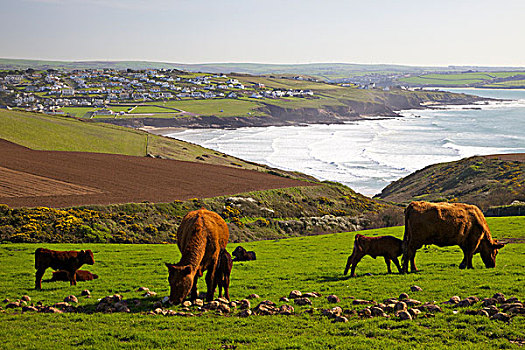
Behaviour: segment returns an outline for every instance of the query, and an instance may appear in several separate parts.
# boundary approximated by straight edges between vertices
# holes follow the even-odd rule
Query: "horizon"
[[[377,0],[368,4],[352,1],[333,0],[321,2],[313,0],[281,2],[270,0],[263,3],[252,0],[242,1],[226,0],[219,3],[208,1],[124,0],[19,0],[1,0],[3,9],[0,18],[0,30],[8,34],[1,37],[2,56],[8,59],[29,59],[73,62],[84,61],[140,61],[185,64],[210,64],[245,63],[283,65],[337,63],[373,65],[379,64],[424,67],[468,66],[497,67],[525,67],[525,48],[516,41],[525,35],[525,25],[520,17],[525,11],[525,2],[517,0],[445,1],[438,3],[423,3],[413,0],[404,0],[393,3],[386,0]]]

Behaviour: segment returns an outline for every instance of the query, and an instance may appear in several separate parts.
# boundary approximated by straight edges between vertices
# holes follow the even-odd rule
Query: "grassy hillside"
[[[418,86],[440,86],[453,87],[468,86],[479,87],[502,88],[514,88],[525,87],[524,81],[525,75],[525,71],[519,71],[497,72],[488,71],[486,72],[475,72],[449,73],[435,73],[418,75],[400,79],[400,82]]]
[[[386,274],[385,262],[365,257],[356,269],[357,277],[350,279],[342,274],[348,256],[351,252],[354,232],[329,235],[247,243],[242,246],[257,253],[257,261],[235,263],[232,271],[230,293],[232,300],[240,300],[253,293],[260,295],[260,299],[251,299],[252,309],[262,300],[271,300],[279,305],[290,304],[296,309],[293,315],[237,317],[238,308],[233,309],[232,316],[221,315],[215,311],[200,312],[191,306],[193,317],[150,315],[145,312],[155,309],[154,304],[169,293],[165,262],[177,262],[180,256],[176,245],[45,244],[50,249],[93,249],[96,264],[85,268],[99,275],[99,279],[70,287],[67,282],[43,283],[43,291],[34,291],[34,250],[41,244],[0,244],[0,299],[16,300],[28,294],[34,303],[53,304],[72,294],[78,296],[78,312],[59,314],[24,312],[19,308],[0,310],[0,334],[3,348],[25,348],[54,349],[59,342],[62,348],[95,348],[100,349],[129,348],[254,349],[322,349],[491,348],[518,348],[525,340],[525,315],[516,315],[507,323],[465,313],[469,310],[480,310],[480,302],[468,308],[455,308],[441,303],[453,296],[486,298],[500,291],[507,297],[525,298],[523,244],[509,244],[499,252],[496,269],[485,269],[478,254],[474,258],[474,270],[458,270],[463,255],[458,247],[439,248],[431,246],[420,250],[415,257],[422,272],[408,275]],[[413,321],[401,321],[391,313],[389,317],[362,318],[352,313],[367,306],[353,304],[354,298],[381,302],[387,298],[396,297],[405,292],[414,300],[434,302],[444,310],[433,314],[424,312]],[[495,238],[525,238],[521,229],[525,223],[524,217],[489,218],[488,222]],[[93,313],[99,299],[117,293],[130,301],[130,313]],[[304,292],[317,292],[323,295],[312,299],[313,306],[299,306],[278,300],[294,289]],[[344,310],[348,323],[334,323],[320,311],[338,305]],[[402,238],[403,227],[361,232],[369,236],[389,234]],[[142,285],[159,294],[153,297],[145,297],[137,290]],[[335,304],[327,303],[326,295],[335,294],[342,300]],[[84,288],[91,291],[91,298],[79,297]],[[411,285],[419,285],[423,290],[419,292],[410,292]],[[173,310],[182,311],[178,306],[162,306]],[[206,286],[201,278],[198,289],[203,290]],[[237,244],[229,244],[227,248],[231,252]],[[47,271],[44,279],[50,278],[51,272]]]
[[[386,200],[404,203],[414,200],[464,202],[475,204],[485,209],[490,206],[508,204],[515,200],[525,200],[525,163],[521,161],[503,160],[477,156],[456,161],[431,165],[389,185],[376,197]]]
[[[343,185],[324,183],[315,186],[310,186],[260,191],[240,194],[233,197],[221,197],[164,203],[150,203],[124,204],[105,206],[89,206],[58,209],[44,207],[30,208],[11,208],[0,204],[0,242],[49,242],[62,243],[75,242],[116,243],[151,243],[176,242],[175,234],[182,217],[186,212],[204,207],[217,212],[228,222],[231,233],[230,241],[246,241],[266,239],[278,239],[288,237],[354,230],[369,227],[380,227],[398,225],[402,223],[402,209],[381,203],[358,194]]]
[[[147,133],[139,130],[88,121],[83,121],[70,118],[33,113],[3,110],[0,109],[0,137],[7,140],[35,150],[50,150],[107,153],[140,156],[150,155],[180,160],[200,162],[257,170],[268,171],[264,167],[251,163],[189,143]]]

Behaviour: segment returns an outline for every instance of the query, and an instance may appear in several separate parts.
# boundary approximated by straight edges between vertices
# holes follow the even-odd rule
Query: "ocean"
[[[363,194],[371,196],[378,193],[391,182],[431,164],[456,160],[475,155],[525,152],[525,90],[475,89],[445,89],[451,91],[507,100],[466,106],[445,106],[439,109],[411,110],[400,111],[401,117],[372,119],[342,124],[274,127],[241,128],[232,130],[218,129],[190,129],[166,135],[174,138],[194,143],[247,160],[283,169],[303,172],[319,179],[340,182]]]

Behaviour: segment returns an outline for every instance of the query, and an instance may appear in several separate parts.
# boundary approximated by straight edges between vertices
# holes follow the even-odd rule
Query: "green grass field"
[[[443,86],[453,86],[477,84],[481,84],[487,87],[506,87],[506,86],[510,87],[518,85],[515,81],[509,81],[492,83],[494,79],[509,78],[509,77],[525,75],[525,72],[519,72],[515,71],[513,72],[470,72],[451,74],[427,74],[400,79],[401,82],[424,85]]]
[[[262,114],[255,109],[261,107],[261,104],[251,99],[209,99],[207,100],[189,100],[171,101],[162,103],[163,106],[179,109],[188,112],[200,115],[207,115],[205,116],[214,115],[220,117],[241,116],[245,116],[249,113],[256,115]],[[161,104],[159,103],[155,102],[155,104]]]
[[[0,313],[0,342],[4,348],[55,348],[59,342],[62,348],[110,348],[265,349],[343,349],[470,348],[518,348],[517,342],[525,341],[525,316],[514,316],[509,324],[483,317],[465,315],[462,310],[442,305],[444,311],[431,318],[418,318],[412,321],[382,318],[364,319],[352,315],[347,323],[332,323],[317,310],[312,315],[301,312],[309,308],[296,306],[296,314],[291,316],[253,316],[246,318],[220,316],[211,311],[200,317],[170,317],[143,314],[154,302],[169,294],[165,262],[177,262],[180,256],[176,245],[43,244],[1,244],[0,249],[0,298],[16,299],[27,293],[34,302],[41,301],[48,306],[71,294],[79,296],[83,289],[90,288],[93,298],[80,298],[80,304],[90,311],[100,298],[118,292],[128,299],[137,298],[143,303],[129,314],[47,314],[21,313],[12,309]],[[343,300],[338,305],[345,309],[356,308],[349,297],[379,301],[406,292],[414,299],[440,303],[455,295],[464,298],[468,296],[489,297],[498,292],[525,300],[525,250],[523,244],[509,244],[500,251],[495,269],[485,269],[478,254],[474,259],[475,270],[458,270],[462,255],[458,247],[439,248],[432,246],[421,249],[415,257],[422,272],[408,275],[388,274],[383,260],[365,257],[357,268],[357,277],[350,279],[342,274],[347,257],[351,252],[354,233],[337,234],[245,243],[244,247],[257,253],[257,261],[235,263],[232,272],[230,289],[231,299],[241,299],[252,293],[281,304],[278,299],[293,290],[322,293],[323,297],[313,299],[313,308],[334,307],[326,301],[325,295],[336,294]],[[66,282],[43,283],[43,291],[34,291],[34,251],[39,245],[54,249],[90,249],[94,251],[96,264],[85,268],[99,275],[99,279],[72,287]],[[524,238],[525,217],[488,218],[489,225],[496,238]],[[368,236],[388,234],[402,238],[402,226],[361,232]],[[159,294],[153,298],[144,298],[135,289],[144,285]],[[420,292],[410,292],[410,286],[416,284],[424,289]],[[204,281],[199,281],[199,290],[205,289]],[[236,245],[230,243],[227,250],[232,251]],[[52,276],[49,270],[43,279]],[[252,308],[258,303],[252,300]]]
[[[106,124],[89,123],[80,121],[70,118],[31,113],[0,110],[0,138],[37,150],[77,151],[88,152],[109,153],[145,156],[146,134],[142,132]]]

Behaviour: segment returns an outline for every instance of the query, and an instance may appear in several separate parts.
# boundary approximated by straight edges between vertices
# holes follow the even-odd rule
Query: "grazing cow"
[[[219,298],[222,297],[222,289],[224,289],[226,299],[230,301],[229,292],[229,287],[231,270],[233,265],[231,256],[226,249],[221,249],[215,273],[214,286],[214,290],[218,285],[219,291]]]
[[[405,212],[405,230],[403,242],[403,272],[408,272],[408,264],[410,260],[412,272],[418,271],[415,262],[416,251],[424,245],[434,244],[441,247],[446,246],[458,245],[463,251],[464,257],[459,266],[460,270],[466,268],[472,269],[472,259],[474,254],[479,253],[486,267],[491,268],[495,267],[495,259],[499,249],[505,245],[492,239],[490,231],[484,216],[477,206],[460,203],[431,203],[420,201],[410,203]]]
[[[98,275],[94,274],[89,271],[81,270],[77,270],[75,274],[76,274],[76,281],[90,281],[98,278]],[[54,271],[52,277],[51,281],[69,281],[68,274],[68,272],[64,270],[57,270],[59,271]]]
[[[239,246],[233,251],[232,255],[236,258],[232,261],[247,261],[256,260],[256,256],[255,252],[251,251],[247,251],[246,249],[241,246]]]
[[[398,256],[402,255],[402,245],[403,241],[395,237],[391,236],[367,237],[360,234],[356,234],[354,242],[354,247],[351,256],[349,256],[344,273],[346,275],[351,266],[351,273],[350,277],[355,277],[355,270],[358,263],[365,255],[369,255],[374,259],[378,256],[383,256],[386,264],[388,273],[392,273],[390,266],[390,261],[393,261],[401,274],[401,267],[397,258]]]
[[[41,281],[46,269],[50,267],[55,270],[65,270],[68,275],[68,280],[70,281],[70,285],[76,285],[76,271],[84,264],[94,265],[94,257],[91,250],[71,251],[58,251],[41,248],[35,250],[35,268],[37,269],[35,277],[35,289],[41,289]]]
[[[202,276],[204,271],[207,270],[206,278],[207,290],[206,301],[212,301],[214,292],[214,277],[219,256],[220,250],[226,247],[229,237],[229,232],[226,222],[217,214],[205,209],[201,209],[187,213],[181,223],[177,231],[177,244],[182,254],[180,261],[176,264],[172,264],[166,263],[169,273],[170,295],[169,299],[172,304],[180,304],[187,295],[191,292],[191,300],[197,299],[197,284],[198,278]]]

